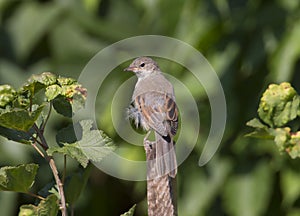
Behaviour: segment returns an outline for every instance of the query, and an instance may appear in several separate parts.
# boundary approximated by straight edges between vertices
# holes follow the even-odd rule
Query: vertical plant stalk
[[[67,212],[66,205],[65,197],[63,187],[63,185],[59,177],[56,165],[54,159],[51,157],[47,156],[47,160],[49,164],[51,169],[57,185],[58,186],[58,190],[60,197],[60,209],[62,213],[62,216],[67,216]]]
[[[156,155],[155,142],[151,142],[145,139],[144,146],[146,155],[147,165],[147,196],[148,212],[148,216],[177,216],[177,210],[176,195],[175,191],[176,187],[176,179],[172,178],[168,175],[161,176],[157,176],[156,167]]]
[[[60,209],[62,213],[62,216],[67,216],[67,213],[66,202],[63,188],[63,184],[61,180],[60,179],[58,172],[57,167],[54,160],[52,156],[48,156],[46,150],[48,149],[48,145],[42,131],[40,130],[36,124],[34,124],[34,128],[37,133],[38,138],[39,136],[40,142],[38,142],[43,148],[45,151],[44,157],[48,163],[51,169],[56,183],[58,187],[58,191],[60,196]]]

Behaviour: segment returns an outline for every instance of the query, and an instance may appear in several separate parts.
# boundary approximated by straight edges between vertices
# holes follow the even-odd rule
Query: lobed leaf
[[[31,204],[27,205],[23,205],[20,207],[19,216],[57,216],[59,210],[58,199],[56,195],[52,194],[45,198],[47,199],[41,201],[38,206],[33,205]]]
[[[288,153],[292,158],[300,157],[300,131],[295,132],[291,129],[299,128],[299,125],[294,121],[300,114],[300,97],[292,86],[288,82],[284,82],[279,85],[273,84],[269,85],[268,89],[264,92],[262,97],[260,103],[258,111],[259,116],[263,122],[268,125],[263,124],[259,119],[253,119],[247,122],[247,126],[253,127],[256,130],[246,135],[247,136],[259,138],[269,138],[273,139],[277,146],[279,151]],[[283,127],[288,123],[289,123],[289,127]]]
[[[93,130],[92,127],[93,122],[90,120],[81,120],[80,124],[82,128],[82,138],[78,143],[85,155],[91,160],[99,162],[100,161],[105,157],[114,151],[116,148],[112,141],[103,131],[99,130]]]
[[[88,157],[83,153],[78,143],[76,143],[70,144],[66,143],[61,147],[56,146],[54,147],[50,147],[47,151],[47,152],[49,155],[53,155],[55,153],[59,153],[70,156],[71,157],[75,159],[85,168],[87,165],[89,161]]]
[[[255,118],[246,123],[247,126],[252,127],[255,129],[253,132],[246,134],[247,137],[252,137],[266,139],[270,139],[274,138],[270,133],[268,127],[262,123],[259,119]]]
[[[46,87],[56,83],[57,79],[57,77],[56,75],[51,73],[52,72],[44,72],[40,74],[33,74],[22,87],[21,90],[29,90],[33,95],[42,89]]]
[[[63,77],[59,77],[57,80],[57,81],[60,86],[71,85],[77,83],[75,79]]]
[[[258,110],[258,114],[261,119],[267,124],[272,127],[280,127],[291,121],[297,117],[298,112],[300,104],[300,99],[293,87],[287,82],[284,82],[279,85],[273,84],[269,85],[268,89],[263,93]]]
[[[28,192],[32,185],[33,185],[37,171],[39,166],[36,164],[21,164],[23,165],[11,167],[13,166],[9,166],[3,167],[0,170],[0,191],[7,191],[24,192],[24,193]]]
[[[58,113],[67,117],[72,117],[74,113],[83,108],[84,107],[87,94],[87,90],[80,85],[76,83],[73,79],[69,78],[62,78],[62,77],[58,79],[58,81],[59,85],[56,84],[48,87],[46,90],[46,95],[48,100],[53,100],[53,104],[54,108]]]
[[[54,99],[63,92],[62,91],[62,90],[60,86],[56,84],[52,84],[54,85],[51,85],[47,87],[46,88],[45,94],[46,98],[50,101]]]
[[[10,129],[24,131],[29,131],[30,129],[34,124],[40,115],[42,111],[46,104],[42,104],[35,110],[31,112],[25,109],[17,108],[10,109],[3,112],[0,112],[0,126]]]
[[[63,145],[62,147],[50,147],[47,151],[49,155],[53,155],[55,153],[59,153],[70,156],[78,161],[83,167],[87,166],[89,160],[97,161],[101,161],[104,157],[111,153],[115,148],[115,147],[112,143],[110,138],[105,135],[104,132],[92,128],[92,120],[82,120],[77,124],[68,127],[59,132],[57,136],[57,140],[58,144]],[[72,143],[69,143],[73,140],[76,140]]]

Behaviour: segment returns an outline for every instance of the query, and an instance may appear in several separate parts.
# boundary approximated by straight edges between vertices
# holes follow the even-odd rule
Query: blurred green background
[[[293,216],[300,215],[300,162],[280,153],[273,142],[247,138],[243,136],[251,130],[245,126],[246,122],[255,116],[261,94],[270,83],[291,82],[295,89],[300,93],[300,2],[296,0],[186,0],[123,0],[4,0],[0,0],[0,84],[8,83],[17,87],[25,81],[31,74],[50,71],[60,75],[76,78],[91,58],[100,50],[113,43],[131,36],[150,34],[164,35],[176,38],[188,43],[200,51],[209,61],[219,76],[225,92],[228,111],[226,131],[219,149],[210,162],[203,167],[197,165],[205,140],[201,139],[207,135],[210,124],[210,108],[206,94],[196,94],[201,119],[200,139],[191,155],[179,168],[178,179],[178,205],[179,215],[190,216],[212,215],[249,216],[268,215],[272,216],[283,215]],[[75,215],[119,215],[129,209],[133,204],[137,204],[136,215],[146,215],[146,183],[120,180],[109,176],[95,168],[91,173],[88,183],[75,207]],[[42,164],[34,187],[37,191],[53,178],[47,165],[30,147],[0,139],[0,166],[13,165],[30,162],[37,162]],[[7,192],[0,192],[1,215],[16,215],[21,204],[33,203],[34,199],[26,195]],[[109,107],[102,107],[103,112],[99,116],[99,127],[111,136],[113,140],[122,145],[122,141],[114,131],[111,120]],[[51,119],[46,135],[54,144],[56,131],[69,123],[62,117],[54,115]],[[122,75],[116,72],[111,75],[111,80],[117,80],[104,88],[108,92],[133,75]],[[143,158],[143,149],[132,148],[123,153],[136,158]],[[188,80],[186,73],[181,67],[174,72],[182,80]],[[78,169],[78,164],[71,160],[68,166],[68,172]],[[97,104],[100,106],[105,98],[99,97]]]

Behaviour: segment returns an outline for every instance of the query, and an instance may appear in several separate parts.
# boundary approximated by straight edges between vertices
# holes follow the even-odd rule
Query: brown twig
[[[45,151],[49,148],[46,141],[44,136],[43,134],[36,124],[37,123],[34,123],[33,127],[36,132],[38,137],[40,140],[39,144],[42,146]]]
[[[60,209],[62,213],[62,216],[67,216],[67,212],[66,205],[65,197],[63,187],[63,185],[59,177],[56,165],[54,160],[52,156],[48,156],[46,157],[51,169],[57,185],[58,186],[58,190],[60,197]]]
[[[45,158],[45,157],[44,153],[40,150],[36,144],[37,143],[33,143],[32,145],[39,154],[44,158]]]
[[[67,157],[65,154],[64,157],[64,167],[62,177],[62,182],[64,185],[66,174],[67,161]]]
[[[30,192],[25,193],[33,197],[37,198],[41,200],[45,200],[45,198],[43,197]]]
[[[51,169],[56,183],[58,187],[58,191],[60,196],[60,209],[62,213],[62,216],[67,216],[67,213],[66,202],[63,188],[63,184],[61,180],[60,179],[56,165],[54,160],[52,156],[48,156],[46,150],[48,149],[48,145],[45,138],[43,134],[40,130],[36,124],[34,124],[34,128],[37,133],[38,137],[40,140],[39,145],[40,143],[41,147],[45,150],[45,154],[42,153],[36,145],[33,145],[33,146],[41,155],[41,156],[45,158],[49,165]]]

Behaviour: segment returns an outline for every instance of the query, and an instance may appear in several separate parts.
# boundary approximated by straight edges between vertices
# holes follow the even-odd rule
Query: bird
[[[138,79],[135,86],[131,100],[131,104],[128,109],[128,117],[134,121],[137,127],[140,126],[146,131],[148,131],[144,139],[144,146],[146,154],[147,166],[147,192],[148,216],[177,216],[176,187],[177,164],[173,137],[176,135],[178,126],[178,110],[175,99],[174,89],[172,85],[163,75],[161,70],[156,62],[152,59],[148,57],[138,57],[124,70],[134,72]],[[147,140],[152,130],[155,134],[155,141]]]
[[[152,58],[143,56],[137,58],[124,70],[134,72],[138,79],[135,86],[131,100],[131,104],[128,110],[128,117],[134,121],[137,127],[141,126],[147,133],[144,139],[144,145],[149,144],[147,141],[149,136],[152,131],[155,133],[155,142],[151,143],[155,145],[155,171],[153,175],[157,177],[167,175],[168,175],[174,179],[177,173],[177,163],[175,151],[174,141],[173,139],[177,132],[178,124],[178,109],[175,100],[175,95],[173,86],[164,76],[158,65]]]

